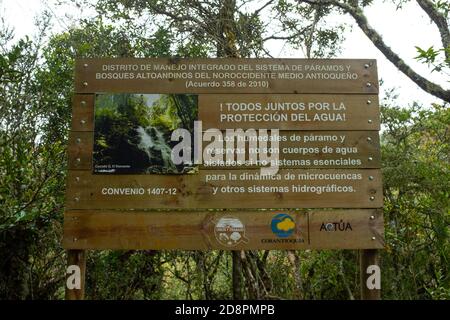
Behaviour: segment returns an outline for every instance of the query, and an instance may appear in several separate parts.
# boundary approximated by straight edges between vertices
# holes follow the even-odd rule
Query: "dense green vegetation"
[[[150,95],[128,94],[100,94],[96,96],[95,108],[94,161],[94,172],[125,173],[159,173],[164,172],[177,173],[190,169],[184,165],[175,166],[170,157],[170,150],[177,142],[171,140],[171,132],[178,128],[183,128],[193,132],[193,124],[197,117],[197,95],[172,94]],[[106,169],[99,169],[119,164],[122,168]]]
[[[267,29],[259,15],[232,13],[236,23],[230,27],[229,12],[218,5],[204,15],[194,7],[186,8],[184,2],[167,1],[167,7],[159,1],[123,1],[129,7],[125,10],[119,1],[98,1],[99,16],[80,22],[79,26],[55,35],[46,35],[47,20],[40,21],[39,37],[13,41],[7,29],[0,31],[0,299],[60,299],[64,298],[65,253],[61,246],[65,183],[67,164],[66,153],[73,89],[73,69],[75,57],[166,56],[213,56],[218,55],[265,56],[264,40]],[[450,180],[450,112],[448,101],[430,106],[414,102],[400,106],[394,92],[390,92],[382,102],[382,151],[385,206],[386,250],[382,250],[382,283],[383,297],[389,299],[450,299],[450,209],[449,202]],[[233,299],[231,254],[223,251],[89,251],[86,298],[97,299],[199,299]],[[238,290],[243,298],[350,299],[359,297],[359,275],[356,250],[334,251],[250,251],[243,256],[242,286]],[[279,1],[275,8],[287,33],[286,40],[296,46],[303,46],[309,57],[335,56],[340,39],[338,30],[316,22],[313,29],[310,24],[330,12],[331,8],[294,7],[289,1]],[[176,109],[161,109],[154,118],[142,116],[146,111],[137,100],[131,118],[136,122],[125,127],[120,122],[131,120],[108,108],[101,109],[98,121],[111,121],[111,126],[126,128],[149,124],[172,129],[181,124],[188,126],[194,114],[182,115]],[[166,13],[167,8],[184,8],[191,20],[175,19]],[[103,147],[114,144],[114,136],[105,137],[99,132],[97,152],[106,152]],[[149,20],[136,19],[136,12],[156,17],[151,26],[145,25]],[[216,27],[220,27],[221,34],[213,33]],[[176,118],[165,112],[179,113]]]

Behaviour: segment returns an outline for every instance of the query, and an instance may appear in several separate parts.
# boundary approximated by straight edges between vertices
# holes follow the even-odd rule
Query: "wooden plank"
[[[192,59],[148,58],[144,59],[128,58],[103,58],[101,59],[77,59],[75,70],[75,92],[81,93],[118,92],[141,93],[370,93],[374,94],[378,93],[378,81],[376,61],[368,59],[238,59],[231,58],[213,59],[196,58]],[[230,70],[211,70],[225,68]]]
[[[373,210],[361,210],[356,214],[350,216],[347,211],[311,211],[309,218],[309,233],[311,240],[311,247],[316,248],[320,248],[324,247],[332,249],[337,249],[344,248],[348,249],[369,248],[384,248],[384,227],[382,210],[378,209]],[[364,225],[364,228],[359,227]]]
[[[83,94],[84,95],[77,94],[73,97],[72,120],[72,124],[71,129],[74,131],[94,131],[94,103],[95,95],[91,94],[89,95]]]
[[[78,170],[92,170],[93,143],[94,139],[93,132],[81,131],[72,131],[69,136],[68,147],[68,165],[69,169]]]
[[[205,129],[210,128],[227,129],[240,128],[245,129],[252,128],[256,129],[260,128],[288,130],[380,130],[379,104],[378,95],[306,94],[263,95],[247,94],[236,95],[224,94],[205,94],[199,96],[199,117]]]
[[[256,211],[210,211],[156,212],[134,211],[123,212],[113,211],[94,211],[72,210],[65,213],[63,246],[67,248],[88,249],[166,249],[199,250],[221,249],[226,250],[283,249],[378,248],[383,246],[383,236],[367,240],[372,234],[382,235],[382,212],[375,210],[365,210],[357,209],[320,212],[278,210]],[[341,232],[330,232],[326,234],[314,231],[308,232],[312,220],[308,216],[313,216],[313,227],[317,226],[321,216],[326,217],[324,221],[338,221],[342,219],[351,224],[353,230],[344,232],[348,234],[344,237]],[[242,228],[236,230],[241,237],[236,241],[228,241],[221,236],[224,219],[232,219],[230,224],[235,227],[240,223]],[[281,227],[288,231],[278,232],[279,228],[272,226],[285,221],[286,215],[290,224]],[[375,220],[370,220],[373,215]]]
[[[209,128],[227,129],[240,128],[244,129],[253,128],[262,128],[287,130],[379,130],[380,126],[378,95],[345,95],[311,94],[258,95],[252,94],[233,95],[229,94],[200,94],[199,99],[199,118],[202,122],[205,130]],[[95,95],[84,95],[76,94],[73,99],[72,131],[93,131],[94,123],[94,105]],[[279,103],[285,105],[285,111],[268,110],[236,111],[230,106],[230,111],[228,111],[227,103],[253,105],[260,104],[263,109],[270,103]],[[248,118],[268,114],[271,120],[263,121],[242,121],[246,118],[239,118],[235,115],[244,115]],[[305,110],[292,110],[298,107],[287,107],[288,103],[298,105],[305,104]],[[338,109],[341,104],[345,105],[345,110],[333,110],[332,104]],[[275,114],[285,114],[281,120],[272,116]],[[282,120],[287,117],[287,121]]]
[[[280,167],[285,168],[381,168],[381,158],[379,150],[379,137],[377,131],[280,131],[279,155]],[[69,170],[92,170],[93,132],[71,132],[68,145],[69,163]],[[254,168],[259,166],[256,164],[232,165],[228,163],[221,164],[217,162],[209,164],[205,162],[200,168],[207,169],[221,169],[226,168],[231,169]],[[250,159],[250,151],[253,155],[259,150],[250,148],[248,142],[245,144],[246,160]],[[203,153],[211,154],[213,148],[208,146],[208,142],[203,142]],[[226,147],[222,151],[227,152]],[[239,147],[235,143],[235,148]],[[269,142],[268,147],[272,146]]]
[[[381,168],[381,163],[380,144],[378,131],[280,131],[279,136],[280,140],[278,148],[273,148],[273,154],[278,154],[279,158],[279,162],[277,162],[281,168]],[[234,147],[227,148],[224,143],[224,148],[217,150],[222,153],[232,155],[234,149],[240,152],[245,150],[245,160],[249,160],[249,163],[237,164],[238,156],[234,151],[234,158],[229,159],[236,162],[226,162],[227,158],[224,156],[224,162],[211,162],[203,161],[202,169],[219,169],[223,168],[236,169],[262,167],[253,161],[251,163],[252,156],[257,156],[259,151],[258,146],[252,148],[247,141],[244,148],[234,142]],[[203,154],[210,154],[215,150],[214,146],[208,147],[208,142],[203,144]],[[267,147],[272,148],[272,143],[268,142]],[[245,136],[240,136],[241,140]]]
[[[163,209],[178,208],[325,208],[377,208],[382,206],[383,202],[382,194],[381,173],[380,169],[282,169],[270,179],[263,180],[259,177],[260,169],[227,171],[217,170],[200,170],[198,174],[179,175],[94,175],[90,171],[75,170],[69,171],[67,186],[66,208],[71,209],[138,209],[159,208]]]

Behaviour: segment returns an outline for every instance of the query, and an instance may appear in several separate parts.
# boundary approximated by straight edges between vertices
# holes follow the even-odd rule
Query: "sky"
[[[439,84],[446,89],[450,89],[450,80],[437,73],[431,73],[426,65],[416,61],[414,58],[417,54],[415,46],[427,49],[432,46],[436,48],[442,47],[437,29],[426,15],[418,6],[415,1],[408,2],[401,10],[396,11],[393,1],[375,0],[373,5],[364,10],[370,24],[382,35],[385,42],[408,64],[421,75]],[[346,32],[346,38],[342,45],[342,51],[338,58],[360,58],[377,59],[378,71],[379,78],[383,80],[383,85],[380,89],[380,97],[384,98],[385,92],[394,87],[399,95],[399,102],[406,105],[416,101],[424,105],[428,105],[434,102],[440,102],[440,100],[426,93],[393,66],[369,40],[354,22],[350,16],[337,14],[330,18],[332,22],[345,22],[352,26],[351,32]],[[35,34],[35,28],[34,21],[36,16],[45,9],[50,11],[55,17],[53,23],[55,31],[62,31],[70,25],[70,21],[74,21],[83,15],[82,9],[71,6],[55,6],[56,0],[0,0],[0,16],[5,17],[6,23],[15,29],[16,38]],[[281,50],[279,45],[275,44],[268,49],[274,57],[287,58],[303,57],[302,53],[291,50]]]

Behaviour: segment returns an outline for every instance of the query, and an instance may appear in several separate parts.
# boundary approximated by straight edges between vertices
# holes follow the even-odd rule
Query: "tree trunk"
[[[240,255],[240,251],[235,250],[235,251],[230,252],[232,253],[232,283],[233,299],[236,300],[241,300],[243,299],[242,290],[242,264]]]

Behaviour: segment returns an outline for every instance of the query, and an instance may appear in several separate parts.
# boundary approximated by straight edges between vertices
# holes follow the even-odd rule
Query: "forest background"
[[[234,0],[188,1],[170,0],[77,0],[75,5],[90,9],[91,14],[60,32],[52,32],[52,23],[63,18],[46,11],[36,19],[36,35],[15,40],[12,28],[3,22],[0,28],[0,299],[62,299],[64,295],[66,257],[61,245],[67,155],[66,151],[71,112],[74,59],[80,57],[272,57],[267,45],[274,40],[301,53],[304,58],[340,57],[341,44],[351,27],[335,17],[351,16],[353,28],[359,28],[376,48],[403,74],[411,80],[410,84],[437,98],[436,103],[424,103],[420,101],[399,101],[396,90],[381,85],[382,149],[386,249],[381,251],[382,295],[383,299],[450,299],[450,211],[449,201],[450,179],[449,165],[450,147],[450,93],[448,89],[450,62],[449,2],[437,0],[395,0],[396,11],[411,3],[427,14],[441,41],[440,46],[424,47],[418,45],[413,55],[435,74],[447,80],[439,84],[430,77],[423,77],[390,47],[370,24],[363,12],[378,1],[364,0],[272,0],[262,1]],[[262,251],[227,252],[223,251],[148,251],[90,251],[88,255],[86,293],[88,299],[353,299],[359,296],[358,252],[350,250]]]

